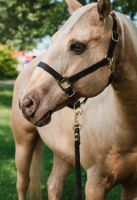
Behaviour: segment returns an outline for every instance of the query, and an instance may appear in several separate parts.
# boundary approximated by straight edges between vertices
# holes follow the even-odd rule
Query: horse
[[[110,42],[113,35],[112,31],[113,23],[111,13],[117,22],[117,31],[119,38],[114,49],[113,60],[111,59],[114,77],[111,83],[107,86],[109,75],[109,65],[107,64],[90,74],[80,79],[73,84],[73,90],[77,98],[89,98],[87,102],[83,107],[84,113],[80,116],[79,121],[83,126],[81,133],[81,146],[80,144],[81,166],[87,171],[87,180],[85,188],[86,200],[105,200],[107,193],[114,187],[120,184],[123,186],[121,200],[137,200],[137,102],[137,29],[133,23],[122,14],[115,11],[111,12],[111,4],[110,0],[99,0],[98,3],[93,3],[83,6],[77,0],[67,0],[67,2],[71,15],[59,31],[54,34],[51,39],[51,45],[47,52],[37,57],[29,63],[27,68],[21,72],[15,83],[12,107],[12,127],[14,135],[16,147],[15,159],[17,168],[17,188],[19,200],[25,200],[27,190],[30,182],[31,195],[35,189],[37,199],[39,199],[40,172],[42,160],[41,154],[42,140],[54,153],[54,161],[53,168],[47,183],[48,193],[49,200],[60,200],[65,179],[70,174],[72,167],[75,163],[74,142],[73,126],[74,124],[74,111],[66,106],[71,103],[69,98],[59,86],[55,78],[50,74],[37,66],[39,62],[43,62],[50,66],[57,72],[64,76],[69,77],[86,69],[106,57]]]

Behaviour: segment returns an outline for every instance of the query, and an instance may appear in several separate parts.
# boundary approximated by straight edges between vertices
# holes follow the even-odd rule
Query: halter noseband
[[[119,36],[117,32],[117,22],[114,16],[112,15],[111,15],[113,19],[113,23],[112,36],[109,47],[108,52],[106,57],[100,61],[84,70],[68,78],[69,77],[63,77],[56,71],[45,63],[41,62],[37,66],[42,68],[53,76],[57,81],[62,90],[67,94],[68,98],[70,98],[72,102],[72,105],[68,105],[68,107],[74,109],[74,110],[85,104],[87,100],[87,98],[82,102],[81,102],[76,98],[75,93],[72,89],[73,83],[87,75],[108,64],[109,66],[109,78],[107,86],[112,82],[114,75],[112,70],[113,54],[116,43],[117,42],[119,41]],[[66,86],[65,88],[62,83],[64,82],[65,80],[68,84],[67,88]],[[108,59],[109,57],[111,60],[110,62]]]

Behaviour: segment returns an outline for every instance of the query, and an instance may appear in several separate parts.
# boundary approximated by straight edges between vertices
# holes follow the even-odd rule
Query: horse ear
[[[77,0],[66,0],[66,2],[68,6],[68,10],[70,13],[71,14],[76,10],[83,6],[84,5],[80,4]]]
[[[98,4],[97,5],[97,9],[100,19],[103,19],[107,18],[110,13],[111,9],[111,4],[110,0],[99,0]]]

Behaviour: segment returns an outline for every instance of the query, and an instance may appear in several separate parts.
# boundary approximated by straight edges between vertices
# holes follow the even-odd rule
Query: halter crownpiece
[[[63,77],[56,71],[48,65],[46,63],[42,62],[40,62],[37,66],[42,68],[49,73],[56,79],[58,83],[61,88],[71,100],[72,101],[72,105],[68,105],[68,107],[74,109],[74,110],[80,107],[86,103],[87,99],[87,98],[82,102],[76,98],[75,93],[72,89],[73,83],[87,75],[108,64],[109,66],[109,78],[107,86],[112,82],[114,76],[112,68],[113,58],[113,54],[116,43],[119,41],[119,35],[117,32],[117,22],[114,16],[112,15],[111,15],[113,19],[113,23],[112,36],[107,54],[107,55],[105,58],[80,72],[68,78],[69,77]],[[63,84],[64,81],[66,81],[68,85],[66,86],[68,87],[64,87]],[[111,60],[110,62],[108,59],[109,57]]]

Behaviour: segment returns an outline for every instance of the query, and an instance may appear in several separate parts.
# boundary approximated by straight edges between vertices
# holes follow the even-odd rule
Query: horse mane
[[[124,30],[124,24],[125,24],[130,34],[132,41],[134,49],[137,55],[137,46],[135,41],[137,40],[137,28],[134,23],[130,20],[124,15],[118,12],[114,11],[110,12],[113,14],[113,12],[118,19],[119,20],[122,31],[122,39],[123,49],[124,47],[124,41],[125,37]]]

